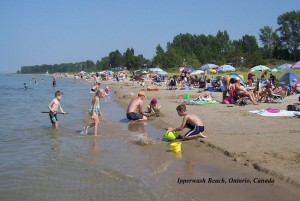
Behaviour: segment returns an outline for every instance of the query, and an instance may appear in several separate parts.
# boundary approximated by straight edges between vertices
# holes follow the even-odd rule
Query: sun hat
[[[158,99],[154,98],[151,100],[151,104],[155,105],[156,103],[157,105],[157,100]]]
[[[140,91],[138,94],[138,96],[145,96],[146,97],[145,93],[143,92],[145,91]]]

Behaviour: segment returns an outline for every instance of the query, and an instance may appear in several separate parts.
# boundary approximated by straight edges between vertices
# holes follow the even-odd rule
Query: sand
[[[299,187],[300,185],[300,128],[299,123],[300,119],[296,117],[265,117],[250,113],[251,110],[264,109],[270,108],[285,109],[287,105],[298,102],[298,96],[293,95],[285,98],[285,103],[261,103],[257,105],[235,106],[229,107],[225,104],[191,105],[187,105],[187,111],[196,114],[201,118],[204,123],[205,129],[204,134],[209,137],[206,139],[196,139],[204,144],[223,153],[237,163],[242,167],[252,167],[257,170],[268,174]],[[133,84],[128,81],[122,81],[118,82],[110,80],[101,82],[104,86],[109,85],[122,107],[126,108],[132,97],[136,97],[140,90],[144,90],[146,94],[146,98],[143,107],[145,111],[147,106],[154,97],[158,99],[158,104],[162,106],[162,116],[153,118],[149,123],[159,128],[178,127],[183,119],[177,115],[176,108],[179,104],[178,100],[184,100],[184,94],[189,93],[192,99],[204,95],[204,91],[199,93],[197,89],[193,90],[168,90],[166,85],[158,86],[159,91],[148,91],[144,88],[138,83]],[[222,92],[213,92],[213,97],[218,100],[221,100]],[[183,134],[188,130],[183,130],[178,134]],[[190,140],[183,143],[192,143]]]

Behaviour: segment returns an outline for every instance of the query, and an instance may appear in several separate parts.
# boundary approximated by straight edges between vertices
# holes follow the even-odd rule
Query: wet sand
[[[247,112],[252,110],[272,108],[285,109],[287,105],[297,102],[298,96],[290,96],[286,98],[284,103],[262,103],[258,106],[252,105],[248,105],[244,107],[238,106],[229,107],[223,104],[199,105],[187,105],[188,111],[197,114],[204,121],[205,129],[204,134],[208,136],[208,139],[202,139],[201,143],[226,155],[240,168],[254,169],[264,173],[264,174],[291,184],[293,186],[300,187],[300,134],[299,119],[294,117],[265,117]],[[170,126],[176,126],[180,125],[182,119],[177,115],[176,108],[178,104],[178,100],[183,100],[186,93],[191,94],[191,98],[195,98],[199,96],[203,96],[204,92],[198,94],[197,90],[167,90],[167,86],[159,86],[159,91],[148,91],[137,83],[133,85],[123,82],[118,83],[114,81],[109,81],[111,85],[114,89],[119,102],[123,108],[126,108],[133,94],[137,95],[138,91],[145,90],[147,96],[144,102],[144,110],[153,97],[158,98],[158,102],[162,107],[163,116],[156,118],[149,123],[159,128],[167,128]],[[213,97],[220,101],[221,97],[221,92],[213,92]],[[184,144],[189,144],[194,142],[184,142]],[[178,133],[184,134],[186,130]]]

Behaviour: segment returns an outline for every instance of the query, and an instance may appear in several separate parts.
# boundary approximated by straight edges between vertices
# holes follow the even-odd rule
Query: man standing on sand
[[[220,87],[223,94],[222,98],[222,102],[223,102],[226,96],[229,91],[230,81],[230,76],[228,75],[223,75],[225,76],[221,76],[220,81]]]
[[[133,98],[129,104],[126,115],[129,121],[128,123],[139,122],[147,120],[147,118],[148,117],[144,116],[144,113],[142,109],[143,103],[143,101],[145,97],[145,93],[142,91],[140,91],[137,98]]]

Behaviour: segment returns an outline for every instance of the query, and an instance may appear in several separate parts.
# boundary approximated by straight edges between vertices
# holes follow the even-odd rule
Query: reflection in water
[[[58,130],[56,129],[50,129],[50,136],[51,150],[60,150],[60,148],[57,138]]]
[[[87,137],[86,140],[87,144],[91,147],[90,150],[90,157],[88,161],[89,163],[94,164],[98,162],[100,158],[100,150],[98,146],[98,142],[99,138],[95,136],[91,137]]]
[[[138,123],[134,123],[128,124],[128,130],[131,132],[146,133],[145,128],[146,123],[144,122],[136,122]]]

